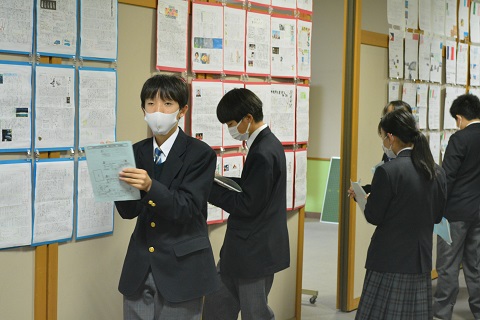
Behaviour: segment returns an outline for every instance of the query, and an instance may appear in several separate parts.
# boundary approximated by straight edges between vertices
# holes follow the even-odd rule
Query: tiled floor
[[[303,286],[304,289],[318,290],[319,294],[315,304],[311,304],[309,300],[311,296],[307,295],[302,296],[302,320],[346,320],[355,318],[355,312],[345,313],[336,309],[336,287],[337,275],[338,225],[319,222],[318,219],[310,218],[306,218],[305,223],[304,255]],[[471,320],[473,317],[468,305],[468,294],[462,272],[459,279],[460,281],[460,290],[454,310],[453,320]],[[436,280],[433,283],[433,290],[435,290]]]

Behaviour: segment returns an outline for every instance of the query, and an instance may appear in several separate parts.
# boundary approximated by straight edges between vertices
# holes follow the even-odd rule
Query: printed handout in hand
[[[452,244],[452,240],[450,230],[450,225],[448,221],[445,217],[443,217],[441,222],[437,224],[434,225],[434,233],[435,233],[441,237],[445,242],[450,245]]]
[[[240,186],[233,180],[227,177],[222,176],[218,175],[215,175],[214,181],[221,186],[232,191],[241,192],[242,192],[242,190]]]
[[[357,182],[352,182],[351,180],[351,183],[353,190],[355,193],[355,199],[361,210],[364,212],[367,200],[365,191],[360,184],[360,180]]]
[[[140,191],[124,182],[119,179],[119,174],[122,169],[127,168],[136,168],[132,145],[130,141],[124,141],[105,144],[87,145],[85,148],[88,169],[96,202],[103,202],[113,201],[136,200],[140,199]]]

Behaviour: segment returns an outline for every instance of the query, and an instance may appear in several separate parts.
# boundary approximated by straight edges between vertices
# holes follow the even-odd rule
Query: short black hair
[[[141,106],[143,110],[145,107],[145,101],[148,99],[154,99],[158,94],[162,100],[171,100],[175,101],[180,105],[180,109],[187,105],[189,97],[189,93],[188,86],[185,80],[181,77],[177,75],[161,74],[157,74],[148,79],[144,84],[140,94],[141,102]]]
[[[468,120],[476,119],[480,118],[480,101],[478,97],[474,95],[470,94],[463,94],[458,97],[454,100],[450,109],[450,113],[453,118],[456,118],[457,115],[463,116]]]
[[[255,122],[259,122],[263,120],[262,102],[254,92],[244,88],[235,88],[225,94],[217,105],[217,118],[222,123],[226,123],[233,120],[239,123],[247,114],[251,114]]]

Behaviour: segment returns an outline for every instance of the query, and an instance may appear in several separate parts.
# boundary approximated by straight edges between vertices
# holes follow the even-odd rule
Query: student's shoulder
[[[148,146],[148,144],[152,144],[153,143],[152,138],[147,138],[133,144],[133,148],[136,149],[142,148],[146,146]]]
[[[196,138],[188,136],[186,136],[187,145],[188,149],[196,150],[196,152],[202,152],[211,153],[215,154],[215,152],[209,145],[202,141]]]

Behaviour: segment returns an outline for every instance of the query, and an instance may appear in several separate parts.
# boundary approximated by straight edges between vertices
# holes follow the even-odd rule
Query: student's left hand
[[[119,179],[136,188],[147,192],[151,189],[152,181],[148,174],[145,170],[136,168],[124,168],[119,174]]]

